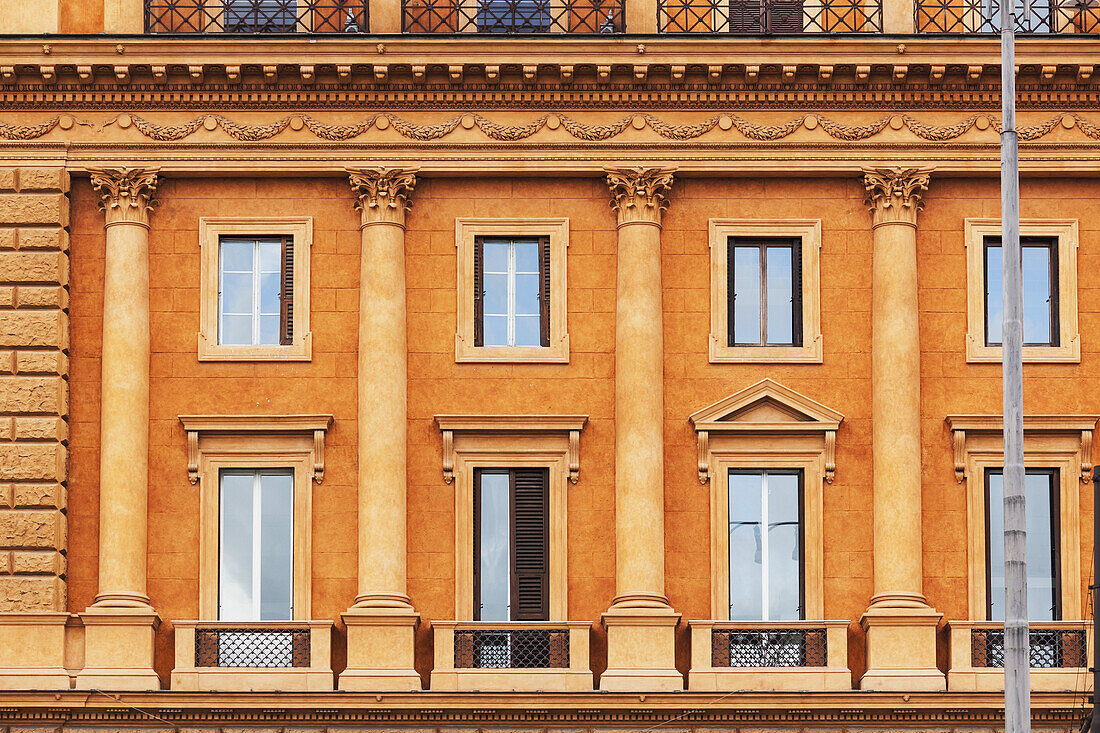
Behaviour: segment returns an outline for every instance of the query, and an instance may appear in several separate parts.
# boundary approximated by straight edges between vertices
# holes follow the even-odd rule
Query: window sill
[[[569,336],[565,334],[549,347],[478,347],[470,345],[459,333],[456,337],[455,359],[456,363],[569,363]]]
[[[309,362],[312,357],[312,334],[308,333],[291,345],[253,346],[223,345],[210,343],[204,334],[200,333],[198,337],[198,361],[203,362],[230,362],[234,361],[251,362]]]
[[[774,346],[770,347],[732,347],[723,345],[723,340],[711,333],[709,340],[709,363],[796,363],[819,364],[823,363],[823,340],[821,334],[812,335],[808,344],[797,347]]]
[[[1057,347],[1027,346],[1023,348],[1023,362],[1028,363],[1081,363],[1080,334],[1075,334],[1062,345]],[[967,340],[966,359],[967,363],[1000,363],[1002,359],[1002,348],[998,346],[986,346],[973,334],[967,334]]]

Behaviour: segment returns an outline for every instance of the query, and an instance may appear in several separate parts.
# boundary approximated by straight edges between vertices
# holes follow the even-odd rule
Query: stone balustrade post
[[[663,377],[663,321],[661,267],[661,219],[674,178],[671,168],[607,170],[607,179],[618,221],[615,400],[616,488],[616,598],[602,619],[608,635],[608,668],[601,677],[602,690],[682,690],[684,677],[675,669],[675,628],[679,619],[664,594]]]
[[[354,604],[343,616],[348,632],[348,668],[340,675],[339,689],[404,690],[419,689],[422,681],[413,668],[415,632],[419,619],[407,595],[406,459],[407,409],[407,357],[405,259],[405,218],[415,184],[415,170],[393,170],[383,168],[348,171],[362,221],[358,365],[358,592]]]
[[[861,679],[862,689],[889,690],[944,690],[945,676],[936,668],[936,627],[941,616],[928,605],[922,591],[920,395],[920,360],[916,238],[917,214],[929,182],[930,168],[865,169],[864,177],[873,230],[872,315],[873,504],[874,529],[874,597],[860,622],[867,633],[867,671]]]

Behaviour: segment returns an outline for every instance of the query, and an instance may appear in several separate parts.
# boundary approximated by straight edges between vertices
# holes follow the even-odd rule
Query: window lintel
[[[1093,432],[1100,417],[1095,415],[1025,415],[1023,419],[1024,434],[1028,436],[1036,436],[1046,434],[1077,434],[1078,445],[1074,447],[1080,455],[1080,480],[1084,483],[1090,482],[1092,469],[1091,456]],[[973,446],[967,445],[967,436],[996,434],[1002,432],[1003,420],[1002,415],[947,415],[946,422],[952,433],[954,469],[957,482],[961,483],[968,477],[967,456]]]
[[[579,479],[579,437],[588,420],[588,415],[435,415],[435,421],[443,436],[443,467],[444,481],[449,484],[454,478],[455,453],[454,444],[455,434],[480,435],[520,435],[559,434],[568,438],[568,467],[569,481],[575,484]]]
[[[182,415],[179,419],[187,435],[188,455],[188,476],[191,483],[196,485],[200,476],[200,439],[216,436],[267,436],[272,437],[285,436],[292,437],[297,436],[311,439],[313,460],[312,479],[318,483],[323,482],[324,468],[324,444],[326,433],[333,423],[333,416],[329,415]]]

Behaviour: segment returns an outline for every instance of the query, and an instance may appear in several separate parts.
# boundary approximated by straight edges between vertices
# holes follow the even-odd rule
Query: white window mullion
[[[510,241],[508,247],[507,302],[508,325],[507,328],[507,342],[509,346],[515,346],[515,324],[516,302],[515,292],[516,284],[516,250],[514,241]]]
[[[261,262],[260,252],[261,248],[259,241],[254,241],[253,247],[252,288],[252,344],[256,345],[260,343],[260,285],[261,276],[260,274]]]
[[[760,526],[761,534],[761,589],[762,620],[766,621],[770,620],[769,597],[769,515],[768,498],[768,472],[761,472],[761,522]]]
[[[253,527],[252,542],[253,546],[252,557],[252,612],[253,620],[257,621],[261,620],[260,610],[261,606],[260,600],[261,588],[261,547],[262,487],[261,474],[257,471],[253,477]]]

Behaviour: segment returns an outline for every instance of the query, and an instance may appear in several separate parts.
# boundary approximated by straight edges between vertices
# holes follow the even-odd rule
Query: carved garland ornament
[[[153,209],[159,169],[127,168],[116,169],[93,169],[89,171],[91,185],[100,195],[100,210],[105,212],[108,223],[115,221],[133,221],[146,222]]]
[[[975,128],[1000,133],[1001,126],[998,120],[984,114],[974,114],[959,123],[944,126],[928,125],[907,114],[888,115],[870,123],[857,125],[843,124],[814,113],[803,114],[785,123],[774,125],[753,123],[732,112],[717,114],[698,123],[682,125],[668,123],[648,113],[631,114],[614,123],[595,125],[579,122],[559,113],[546,114],[526,124],[515,126],[496,123],[478,113],[468,112],[436,124],[423,125],[410,122],[388,112],[382,112],[350,125],[327,125],[304,113],[288,116],[269,124],[255,125],[236,122],[220,114],[204,114],[186,123],[175,125],[158,125],[137,115],[126,113],[127,122],[147,138],[161,142],[180,141],[201,130],[221,130],[236,141],[249,142],[269,140],[289,129],[306,129],[320,139],[335,142],[351,140],[373,129],[381,131],[391,128],[402,137],[422,142],[438,140],[458,130],[478,128],[489,139],[506,142],[525,140],[545,129],[564,131],[575,139],[592,142],[610,140],[630,128],[643,129],[647,126],[660,137],[671,140],[693,140],[718,128],[722,131],[734,130],[749,140],[766,142],[784,139],[803,129],[812,130],[819,128],[834,139],[851,142],[869,139],[888,129],[905,129],[921,140],[935,142],[954,140]],[[1100,127],[1074,112],[1059,113],[1045,122],[1017,129],[1021,141],[1035,141],[1049,135],[1059,127],[1079,129],[1086,138],[1100,141]],[[45,136],[59,127],[66,129],[74,124],[101,129],[121,118],[99,125],[67,115],[59,115],[47,121],[33,125],[16,125],[0,122],[0,140],[31,140]]]
[[[406,211],[412,206],[411,196],[415,187],[417,169],[348,169],[350,184],[357,198],[355,208],[362,213],[364,222],[373,221],[391,222],[403,224]]]

